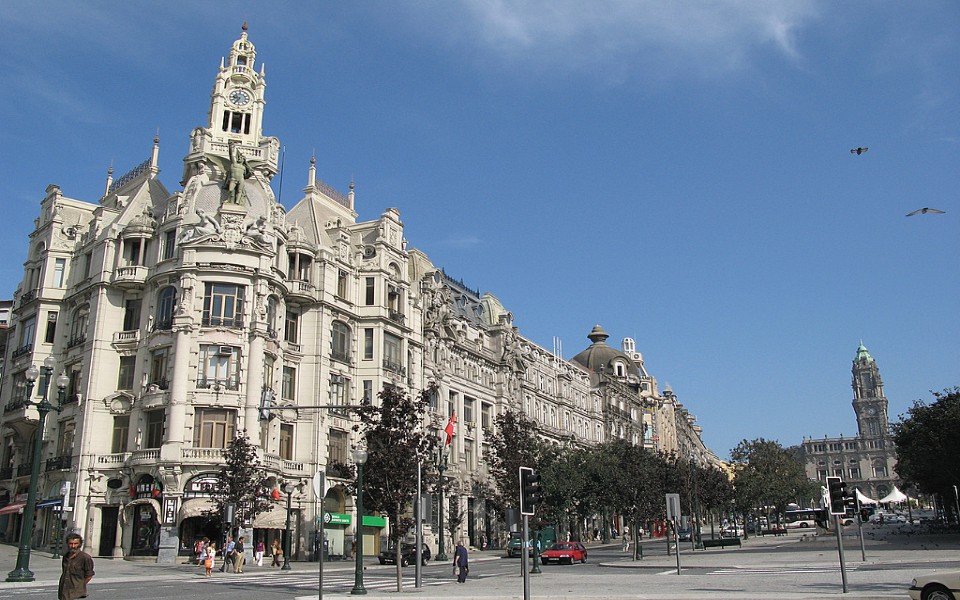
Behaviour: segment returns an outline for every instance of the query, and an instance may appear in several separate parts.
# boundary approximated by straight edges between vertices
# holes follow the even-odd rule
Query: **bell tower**
[[[258,74],[255,68],[256,48],[248,39],[246,23],[243,23],[241,36],[233,44],[225,65],[223,58],[212,90],[208,126],[216,141],[225,142],[234,141],[244,145],[258,146],[262,131],[262,116],[265,103],[264,96],[265,81],[263,64]]]
[[[854,395],[853,406],[857,419],[860,436],[869,438],[886,437],[889,431],[888,404],[883,391],[883,385],[877,364],[861,341],[852,365],[852,384]]]

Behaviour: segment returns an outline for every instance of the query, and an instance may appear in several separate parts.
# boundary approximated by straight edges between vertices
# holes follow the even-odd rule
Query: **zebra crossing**
[[[796,574],[827,573],[839,573],[840,570],[839,565],[822,565],[818,566],[812,565],[810,566],[799,566],[765,567],[743,568],[731,567],[708,571],[706,575],[717,575],[721,576],[730,575],[740,576],[745,575]],[[849,572],[857,570],[858,565],[846,565],[846,571]]]
[[[251,573],[227,579],[223,578],[203,579],[204,583],[219,585],[253,585],[265,587],[302,589],[303,590],[316,590],[319,584],[318,573],[280,573],[272,572],[260,575]],[[338,573],[325,573],[323,585],[324,591],[349,591],[355,585],[354,573],[344,572],[342,575]],[[374,574],[364,573],[363,587],[369,590],[396,590],[396,576],[379,576]],[[449,579],[435,580],[424,578],[423,586],[432,586],[445,585],[451,583]],[[403,582],[404,589],[413,589],[415,585],[415,579],[404,577]]]

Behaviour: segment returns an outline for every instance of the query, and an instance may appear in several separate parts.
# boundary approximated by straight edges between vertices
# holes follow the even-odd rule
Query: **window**
[[[209,326],[242,327],[242,316],[244,288],[238,285],[215,283],[207,283],[204,300],[202,325]]]
[[[291,252],[288,256],[289,261],[288,265],[288,279],[299,281],[309,282],[312,263],[312,258],[308,255],[296,252]]]
[[[70,327],[70,340],[67,345],[72,347],[83,343],[87,338],[87,320],[90,315],[90,307],[86,306],[82,306],[73,313],[73,322]]]
[[[465,460],[465,465],[467,472],[472,472],[475,467],[475,461],[474,440],[465,440],[464,444]]]
[[[134,377],[136,362],[136,356],[121,356],[119,370],[117,388],[119,390],[132,390],[134,386]]]
[[[854,480],[862,478],[861,477],[860,467],[851,467],[849,470],[850,475],[850,479]]]
[[[483,428],[488,429],[492,429],[492,405],[485,403],[481,403],[481,424]]]
[[[296,371],[294,367],[284,366],[282,372],[281,398],[290,401],[295,401],[296,375]]]
[[[63,258],[56,258],[54,268],[53,287],[58,288],[64,288],[65,276],[66,260]]]
[[[338,321],[334,321],[332,327],[332,358],[339,361],[350,362],[350,330],[348,326],[342,322]]]
[[[458,395],[457,392],[451,391],[448,394],[448,401],[447,412],[446,416],[449,417],[455,414]]]
[[[57,442],[57,456],[73,456],[73,442],[77,429],[77,424],[73,419],[69,419],[60,423],[60,438]]]
[[[345,271],[341,270],[338,271],[337,286],[337,290],[336,295],[341,299],[346,299],[347,293],[347,275]]]
[[[91,276],[92,268],[92,251],[84,254],[83,258],[84,278],[88,278]]]
[[[123,327],[123,331],[130,331],[139,329],[142,301],[142,299],[126,299],[125,304]]]
[[[340,405],[348,405],[350,402],[350,397],[349,388],[350,380],[339,374],[332,374],[330,380],[330,400],[331,404]]]
[[[385,369],[400,373],[404,370],[401,362],[402,358],[402,339],[390,333],[384,333],[384,361],[383,365]]]
[[[362,398],[364,403],[372,403],[373,399],[373,380],[363,380],[362,384],[363,388],[363,394]]]
[[[370,306],[375,305],[375,278],[371,277],[365,277],[365,305]]]
[[[113,434],[111,448],[111,453],[119,453],[126,452],[128,444],[129,432],[129,415],[118,415],[113,417]]]
[[[224,111],[222,122],[222,130],[225,132],[250,134],[250,113]]]
[[[874,466],[873,471],[874,477],[879,478],[883,478],[887,477],[887,470],[885,466]]]
[[[284,335],[284,340],[288,342],[297,343],[298,341],[298,331],[299,313],[288,306],[285,314]]]
[[[194,447],[203,448],[225,448],[234,437],[235,427],[235,416],[234,411],[221,409],[205,408],[197,408],[195,414],[194,441]]]
[[[129,266],[137,266],[144,265],[150,241],[137,238],[130,238],[123,241],[124,249],[124,256],[125,264]]]
[[[31,316],[20,323],[20,336],[18,348],[23,348],[32,347],[36,332],[36,316]]]
[[[364,360],[372,360],[374,352],[374,330],[371,328],[364,328],[364,349],[363,356]]]
[[[350,459],[348,457],[348,436],[347,432],[335,429],[330,429],[328,436],[328,463],[335,462],[347,463]]]
[[[474,423],[474,410],[475,402],[473,398],[468,397],[464,397],[463,404],[463,423]]]
[[[150,361],[150,367],[148,384],[155,384],[161,389],[167,389],[167,372],[169,352],[169,348],[160,348],[151,352]]]
[[[144,433],[143,448],[158,448],[162,445],[164,432],[165,416],[165,411],[161,409],[146,412],[144,416]]]
[[[172,328],[172,323],[177,297],[177,290],[171,285],[160,290],[158,294],[157,308],[153,328],[155,330],[168,330]]]
[[[197,388],[208,388],[217,386],[232,390],[238,390],[238,376],[240,353],[240,349],[230,346],[208,345],[200,345],[200,360],[197,384]]]
[[[271,339],[275,339],[278,337],[276,327],[278,304],[276,297],[272,295],[268,297],[267,302],[266,326],[268,331],[268,335]]]
[[[58,316],[58,311],[49,311],[47,314],[47,322],[44,339],[45,343],[51,344],[55,342],[56,327]]]
[[[264,359],[263,387],[273,389],[275,360],[272,356],[266,355]]]
[[[161,260],[166,260],[174,258],[176,253],[176,238],[177,230],[173,229],[168,231],[164,235],[163,250]]]
[[[279,450],[280,458],[284,460],[293,460],[293,444],[294,424],[281,423],[280,427],[279,438]]]

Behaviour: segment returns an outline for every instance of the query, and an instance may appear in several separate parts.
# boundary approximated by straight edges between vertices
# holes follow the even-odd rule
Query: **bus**
[[[826,523],[826,515],[824,509],[794,509],[792,510],[785,510],[784,515],[785,527],[789,529],[795,529],[816,528],[819,523]]]

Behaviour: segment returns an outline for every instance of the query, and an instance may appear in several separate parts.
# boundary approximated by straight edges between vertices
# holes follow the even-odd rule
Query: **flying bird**
[[[857,147],[859,148],[852,149],[849,151],[853,154],[861,155],[869,150],[869,148],[865,147]]]
[[[919,209],[907,214],[906,217],[913,216],[919,214],[933,213],[938,214],[945,214],[945,211],[940,210],[933,208],[926,207]]]

